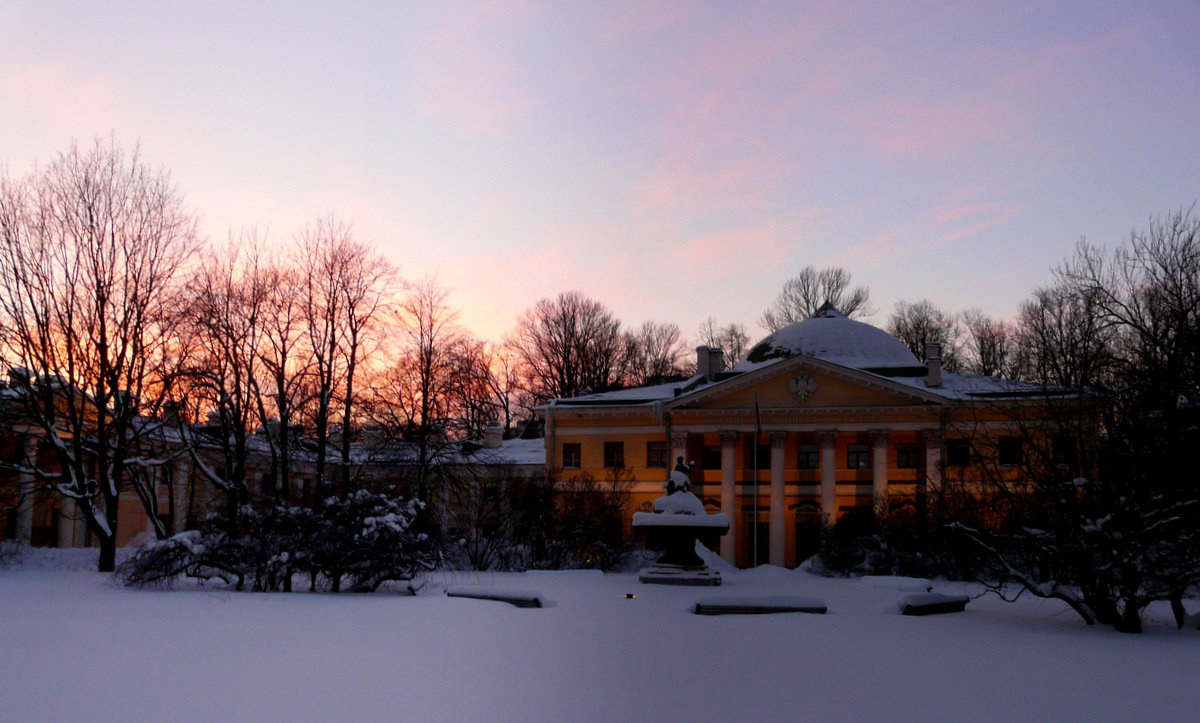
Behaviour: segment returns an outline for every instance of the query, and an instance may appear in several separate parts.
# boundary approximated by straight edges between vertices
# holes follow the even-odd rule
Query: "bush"
[[[311,507],[273,507],[260,511],[245,506],[233,516],[210,516],[200,531],[189,531],[141,548],[116,570],[116,577],[126,585],[169,584],[180,576],[207,579],[220,578],[240,591],[248,585],[255,591],[291,591],[294,574],[307,575],[310,589],[373,591],[386,581],[410,580],[422,570],[434,570],[440,559],[434,528],[426,516],[421,502],[361,490],[344,498],[328,498]]]
[[[24,550],[24,544],[18,540],[6,540],[0,542],[0,568],[14,565],[20,561],[23,556]]]
[[[821,546],[815,569],[823,574],[844,576],[867,575],[897,575],[921,577],[943,577],[951,579],[974,579],[984,566],[981,557],[965,539],[945,523],[946,513],[942,500],[929,501],[920,513],[914,501],[897,497],[878,509],[862,508],[846,514],[834,526],[823,528]]]

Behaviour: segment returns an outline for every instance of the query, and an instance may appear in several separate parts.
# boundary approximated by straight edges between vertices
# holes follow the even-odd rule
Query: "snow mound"
[[[828,609],[827,603],[821,598],[781,594],[768,595],[725,595],[706,597],[697,600],[693,609],[694,613],[704,615],[741,614],[762,614],[795,612],[819,614],[825,614]]]
[[[737,567],[721,558],[719,554],[713,551],[698,541],[696,542],[695,551],[708,567],[720,572],[723,577],[742,573]]]
[[[550,607],[553,603],[549,600],[539,591],[503,587],[481,586],[453,586],[446,588],[445,594],[449,597],[456,597],[503,602],[522,608],[541,608]]]
[[[7,570],[81,571],[97,571],[99,556],[99,548],[40,548],[20,546],[13,553],[4,556],[4,561],[0,568]],[[118,564],[131,553],[128,548],[116,550],[116,560]]]
[[[758,567],[741,570],[742,577],[746,579],[767,581],[774,580],[790,580],[795,578],[794,571],[779,566],[767,564],[760,564]]]
[[[660,513],[669,514],[705,515],[704,503],[690,491],[681,491],[673,494],[663,496],[654,500],[653,505],[655,511]]]
[[[925,593],[932,592],[933,584],[929,579],[901,576],[864,576],[859,579],[859,584],[873,588],[898,590],[904,592]]]

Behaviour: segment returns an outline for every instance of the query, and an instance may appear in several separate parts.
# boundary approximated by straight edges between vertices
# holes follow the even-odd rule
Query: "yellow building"
[[[547,472],[558,482],[577,476],[628,479],[634,511],[660,495],[667,475],[680,458],[694,464],[690,472],[692,487],[710,511],[727,512],[733,525],[719,547],[723,558],[743,567],[757,562],[793,566],[813,553],[822,521],[833,522],[851,510],[869,510],[891,494],[912,495],[943,483],[943,478],[967,479],[982,463],[1015,475],[1028,421],[1045,417],[1045,395],[1029,384],[942,371],[939,350],[933,345],[924,365],[897,339],[876,327],[849,319],[830,306],[810,318],[777,331],[752,348],[743,361],[725,371],[720,350],[698,347],[697,375],[687,381],[554,400],[538,410],[546,424]]]

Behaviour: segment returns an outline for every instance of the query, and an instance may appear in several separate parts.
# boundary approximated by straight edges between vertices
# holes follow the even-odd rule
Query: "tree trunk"
[[[116,544],[115,535],[102,537],[100,540],[99,563],[98,568],[99,572],[113,572],[115,569],[115,558]]]
[[[1142,633],[1141,609],[1137,605],[1127,601],[1121,614],[1113,626],[1120,632],[1129,633]]]

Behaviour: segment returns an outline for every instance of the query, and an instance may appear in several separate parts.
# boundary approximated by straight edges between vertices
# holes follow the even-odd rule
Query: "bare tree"
[[[344,373],[343,360],[340,352],[343,345],[344,271],[347,249],[354,243],[350,225],[329,215],[308,224],[297,239],[298,264],[303,281],[302,287],[307,341],[312,361],[312,375],[314,391],[311,416],[316,445],[315,486],[318,497],[323,494],[327,481],[326,466],[331,415]]]
[[[397,309],[396,322],[401,334],[399,349],[394,364],[384,372],[384,386],[377,387],[376,422],[414,444],[416,457],[413,479],[416,496],[423,501],[428,501],[430,478],[445,450],[447,420],[451,415],[457,375],[462,367],[465,333],[457,324],[457,315],[446,302],[449,292],[440,286],[435,277],[427,277],[412,286]]]
[[[713,317],[708,317],[700,327],[699,338],[699,344],[721,349],[726,364],[731,366],[741,360],[747,352],[750,346],[750,340],[744,325],[735,323],[720,327]]]
[[[1056,285],[1039,291],[1022,308],[1018,329],[1024,376],[1042,385],[1042,415],[1035,424],[1009,425],[1021,436],[1008,440],[1008,458],[1025,466],[1019,477],[1002,470],[990,480],[989,508],[1011,523],[988,529],[959,527],[991,563],[998,583],[1015,582],[1020,592],[1063,600],[1087,622],[1111,625],[1124,632],[1141,632],[1145,607],[1156,601],[1168,601],[1180,627],[1196,627],[1200,616],[1186,614],[1185,599],[1200,579],[1200,467],[1192,461],[1200,436],[1197,409],[1192,400],[1197,388],[1196,363],[1200,348],[1200,224],[1183,211],[1151,223],[1148,233],[1136,233],[1110,254],[1082,241],[1073,258],[1058,269]],[[1012,479],[1023,481],[1012,491]]]
[[[1095,293],[1079,294],[1062,284],[1035,291],[1031,299],[1021,305],[1016,335],[1017,357],[1015,361],[1018,377],[1049,387],[1081,388],[1107,384],[1112,361],[1112,346],[1116,330],[1102,323],[1099,313]]]
[[[681,333],[677,324],[646,321],[636,333],[630,335],[631,347],[631,356],[629,376],[628,380],[631,385],[638,386],[661,383],[682,374],[686,365],[687,348],[681,337]]]
[[[518,360],[513,350],[507,344],[490,344],[485,347],[484,355],[490,372],[487,377],[498,421],[503,426],[505,437],[511,433],[515,419],[522,407],[520,383],[518,372]]]
[[[1200,219],[1189,210],[1174,212],[1159,220],[1151,219],[1148,232],[1133,232],[1128,242],[1108,254],[1082,240],[1073,259],[1059,269],[1058,275],[1075,296],[1088,299],[1102,329],[1120,331],[1114,349],[1114,363],[1128,392],[1139,398],[1141,406],[1164,410],[1176,407],[1179,399],[1200,400]]]
[[[1008,324],[985,316],[980,309],[970,309],[961,315],[965,338],[961,353],[963,370],[977,375],[1009,377],[1014,373],[1015,352],[1013,346],[1014,331]]]
[[[604,305],[575,291],[561,293],[553,299],[542,299],[521,315],[516,330],[509,341],[521,361],[525,387],[537,401],[576,396],[585,390],[600,392],[620,386],[624,380],[628,362],[626,339],[622,333],[619,322]]]
[[[304,323],[303,284],[299,271],[278,261],[260,269],[261,284],[266,293],[258,355],[265,377],[259,384],[256,402],[260,421],[266,429],[275,480],[274,486],[278,496],[286,501],[292,493],[293,430],[297,411],[304,402],[306,380],[309,375],[311,357],[304,344]]]
[[[860,318],[874,313],[870,306],[869,291],[864,285],[851,288],[851,274],[842,268],[834,267],[819,270],[813,266],[806,266],[794,277],[785,282],[780,294],[762,316],[760,322],[763,327],[772,332],[794,323],[808,319],[825,304],[832,304],[849,318]]]
[[[261,357],[267,323],[264,316],[268,309],[269,292],[260,265],[260,239],[254,231],[247,231],[236,237],[231,235],[226,245],[211,261],[196,270],[189,285],[186,312],[189,321],[188,330],[194,337],[193,350],[194,358],[189,365],[192,388],[191,401],[197,412],[208,411],[218,423],[217,434],[211,441],[221,450],[223,464],[217,469],[206,463],[196,447],[200,440],[193,438],[188,424],[180,424],[180,431],[188,438],[193,464],[208,482],[227,496],[229,514],[235,514],[238,506],[248,501],[249,441],[255,426],[264,422],[260,417],[260,383],[266,380]]]
[[[396,269],[382,257],[363,244],[354,243],[343,249],[342,278],[340,286],[342,295],[342,343],[340,351],[344,373],[340,447],[343,490],[349,490],[351,482],[351,454],[352,432],[357,420],[355,406],[357,398],[356,375],[371,350],[377,348],[380,340],[378,325],[392,301],[392,293],[398,281]]]
[[[354,421],[355,379],[365,352],[371,341],[370,334],[396,280],[395,269],[368,246],[355,239],[350,224],[330,216],[309,224],[298,238],[299,266],[302,274],[307,342],[312,361],[313,397],[311,401],[313,430],[316,446],[316,486],[319,494],[330,480],[326,470],[330,431],[338,401],[341,407],[340,476],[344,491],[350,484],[350,446]]]
[[[895,310],[890,316],[887,329],[889,333],[901,340],[919,360],[925,361],[927,344],[936,343],[941,345],[943,367],[950,371],[958,370],[959,363],[958,340],[960,332],[957,322],[953,315],[948,314],[935,307],[929,300],[923,300],[910,304],[902,300],[897,302]]]
[[[453,359],[453,369],[451,382],[448,427],[452,429],[455,436],[464,439],[476,439],[482,437],[486,427],[496,420],[500,412],[495,391],[497,385],[492,376],[491,358],[486,344],[465,334],[450,348]]]
[[[114,142],[97,142],[88,150],[74,146],[19,183],[5,179],[0,194],[0,340],[9,359],[29,370],[20,383],[28,417],[56,459],[56,473],[33,468],[59,495],[76,501],[89,529],[100,541],[99,569],[108,571],[114,568],[119,497],[133,475],[159,461],[141,456],[137,442],[150,428],[139,419],[168,396],[170,380],[162,376],[176,320],[175,279],[197,246],[196,222],[166,172],[147,169],[136,149],[128,155]],[[147,509],[152,521],[158,521],[157,509]]]

